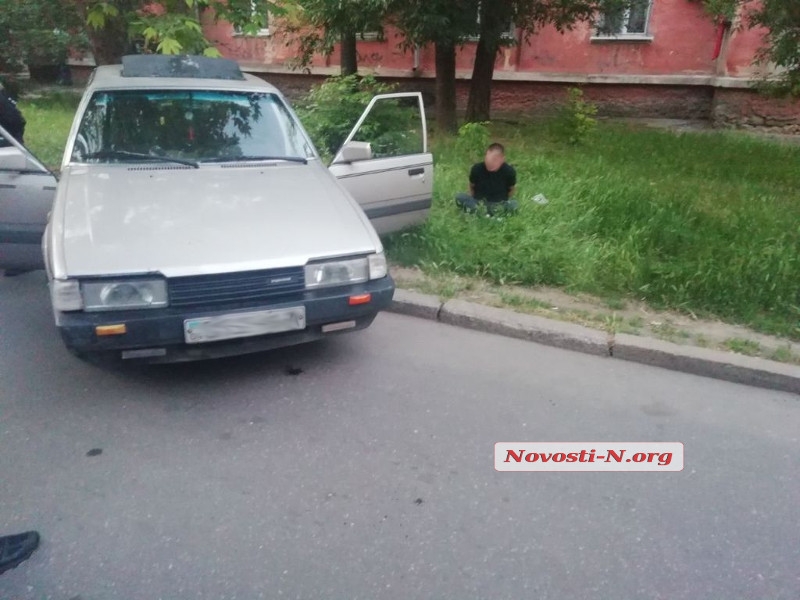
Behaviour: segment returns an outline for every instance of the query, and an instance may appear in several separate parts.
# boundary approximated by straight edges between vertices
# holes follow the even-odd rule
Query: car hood
[[[313,160],[306,165],[298,164],[229,167],[207,165],[195,170],[160,166],[72,166],[64,172],[54,213],[54,229],[61,240],[60,261],[67,277],[161,272],[168,277],[303,265],[311,259],[379,251],[380,241],[360,208],[341,188],[322,164]]]

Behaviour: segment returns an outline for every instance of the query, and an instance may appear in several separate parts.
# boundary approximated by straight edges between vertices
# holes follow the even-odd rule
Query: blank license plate
[[[293,308],[278,309],[246,313],[237,313],[225,315],[185,320],[184,324],[185,340],[187,344],[194,344],[248,337],[304,329],[306,325],[305,320],[305,307],[291,307]]]

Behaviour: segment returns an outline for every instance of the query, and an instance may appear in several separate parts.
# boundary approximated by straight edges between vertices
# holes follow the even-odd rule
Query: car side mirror
[[[0,148],[0,171],[25,171],[29,169],[28,158],[24,153],[14,146]]]
[[[350,163],[369,160],[373,159],[373,155],[370,144],[366,142],[351,141],[344,145],[340,152],[336,162],[345,163]]]

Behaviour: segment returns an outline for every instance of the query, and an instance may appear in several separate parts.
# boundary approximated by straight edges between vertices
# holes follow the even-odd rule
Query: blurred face
[[[497,171],[501,168],[505,161],[505,157],[503,153],[497,150],[490,150],[486,152],[484,163],[488,171],[493,172]]]

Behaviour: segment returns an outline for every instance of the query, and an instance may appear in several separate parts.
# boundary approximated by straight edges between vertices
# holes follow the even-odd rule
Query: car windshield
[[[314,156],[313,148],[282,100],[276,94],[228,91],[125,90],[96,92],[92,97],[82,119],[72,151],[72,161],[88,163],[108,163],[153,161],[166,162],[172,160],[197,163],[221,161],[254,160],[265,158],[306,159]]]

